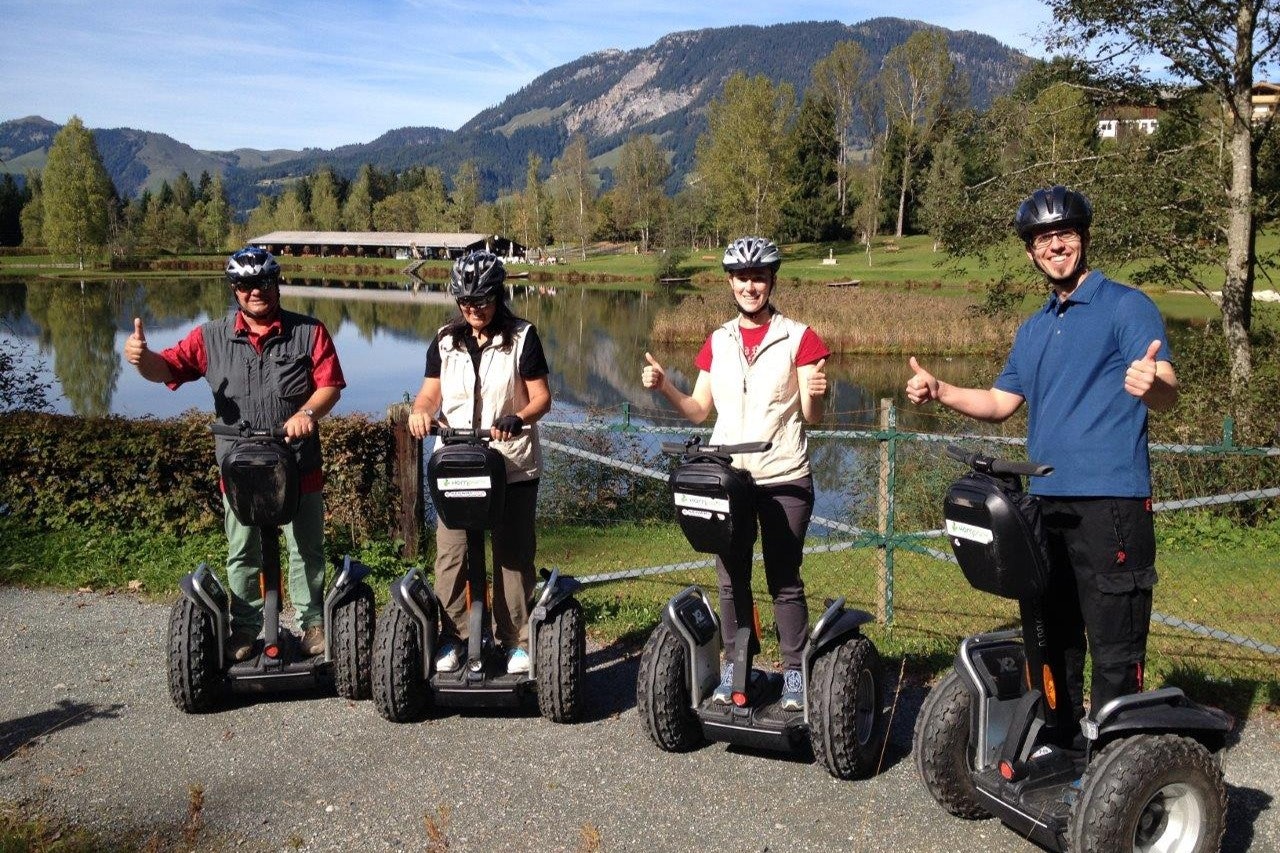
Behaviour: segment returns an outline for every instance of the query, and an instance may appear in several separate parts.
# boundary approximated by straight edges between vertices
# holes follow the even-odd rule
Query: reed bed
[[[1007,352],[1021,316],[990,317],[976,312],[977,301],[969,297],[885,288],[836,288],[786,283],[776,288],[774,304],[786,315],[812,326],[835,353],[874,355],[991,354]],[[711,329],[732,317],[733,307],[725,284],[719,292],[710,290],[690,296],[656,313],[650,340],[669,344],[701,342]]]

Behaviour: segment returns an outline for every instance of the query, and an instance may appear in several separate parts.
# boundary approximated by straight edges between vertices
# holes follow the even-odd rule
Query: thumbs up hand
[[[1145,354],[1142,358],[1133,361],[1129,366],[1125,375],[1124,387],[1126,392],[1140,399],[1151,389],[1155,382],[1157,365],[1156,357],[1162,343],[1158,340],[1153,340],[1149,345]]]
[[[920,366],[916,359],[913,355],[909,360],[909,365],[914,375],[908,380],[906,388],[908,399],[914,404],[918,405],[938,399],[939,382],[933,375]]]
[[[647,389],[660,390],[665,380],[665,371],[661,364],[647,351],[645,357],[647,363],[642,369],[642,374],[641,378],[643,387]]]
[[[124,356],[127,362],[133,365],[138,365],[148,348],[142,319],[135,317],[134,322],[134,331],[126,340],[124,347]]]
[[[826,359],[824,358],[813,365],[813,371],[808,375],[807,382],[807,389],[810,396],[824,396],[827,390],[828,386],[827,378],[824,369]]]

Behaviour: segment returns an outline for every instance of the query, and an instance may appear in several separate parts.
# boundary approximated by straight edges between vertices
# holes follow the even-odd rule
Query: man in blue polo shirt
[[[1021,325],[1003,370],[990,389],[956,387],[936,378],[911,357],[907,396],[915,405],[935,400],[960,413],[988,422],[1004,422],[1026,401],[1028,408],[1028,458],[1054,466],[1053,476],[1033,478],[1029,489],[1041,499],[1050,563],[1050,579],[1044,605],[1049,653],[1065,663],[1067,686],[1077,717],[1084,716],[1084,654],[1091,647],[1094,664],[1090,703],[1095,713],[1113,698],[1141,690],[1152,595],[1156,577],[1148,443],[1148,409],[1163,410],[1177,403],[1177,382],[1160,313],[1148,296],[1087,267],[1092,208],[1085,195],[1061,186],[1038,190],[1020,204],[1014,223],[1031,261],[1044,275],[1052,292],[1044,307]]]

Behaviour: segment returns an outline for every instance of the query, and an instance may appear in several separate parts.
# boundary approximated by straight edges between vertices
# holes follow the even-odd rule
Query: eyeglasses
[[[267,292],[274,289],[278,286],[278,281],[274,280],[260,280],[256,281],[236,281],[233,286],[236,291],[240,293],[247,294],[254,290],[258,290],[262,292]]]
[[[487,297],[483,298],[469,298],[456,300],[459,307],[463,309],[468,309],[478,311],[494,305],[496,301],[496,297]]]
[[[1079,231],[1075,229],[1062,229],[1060,230],[1045,232],[1038,234],[1030,240],[1034,248],[1041,249],[1046,248],[1056,239],[1066,244],[1076,244],[1081,242],[1081,235]]]

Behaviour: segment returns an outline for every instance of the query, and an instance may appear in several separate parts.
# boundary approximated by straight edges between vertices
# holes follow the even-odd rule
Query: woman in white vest
[[[804,540],[815,500],[804,426],[822,419],[827,381],[823,369],[830,350],[810,327],[783,316],[770,302],[781,260],[778,248],[771,240],[749,236],[733,241],[722,258],[738,315],[711,333],[694,362],[700,371],[691,395],[670,383],[661,364],[648,353],[642,372],[643,386],[658,391],[693,424],[703,423],[714,409],[717,417],[710,441],[714,444],[771,441],[771,451],[738,456],[734,463],[752,473],[756,487],[756,509],[768,588],[772,597],[784,668],[783,706],[792,710],[804,709],[802,653],[808,630],[807,602],[800,574]],[[732,693],[734,642],[740,620],[752,625],[753,604],[751,596],[752,553],[750,549],[717,559],[721,622],[726,658],[714,700],[728,705]],[[758,650],[758,638],[752,635],[752,645]]]
[[[494,254],[477,250],[459,259],[451,270],[450,293],[457,302],[460,315],[440,329],[427,350],[425,377],[409,418],[410,433],[419,439],[428,435],[434,423],[457,428],[491,427],[492,447],[505,457],[507,480],[504,515],[491,532],[493,547],[493,634],[506,650],[508,673],[528,672],[528,611],[536,582],[535,559],[536,549],[535,512],[542,457],[536,424],[550,409],[549,368],[535,326],[513,314],[508,306],[503,262]],[[442,604],[442,641],[437,652],[436,669],[445,672],[458,670],[465,655],[468,633],[465,572],[466,531],[449,529],[438,523],[435,591]]]

